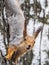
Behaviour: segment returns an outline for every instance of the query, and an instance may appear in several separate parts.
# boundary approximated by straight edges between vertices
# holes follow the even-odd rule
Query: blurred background
[[[43,29],[40,33],[37,38],[34,46],[32,50],[22,57],[18,59],[18,65],[49,65],[49,0],[19,0],[20,4],[21,2],[21,7],[24,13],[25,18],[27,22],[26,24],[27,28],[27,33],[31,36],[32,36],[34,32],[38,29],[38,27],[42,25],[43,27]],[[0,9],[0,51],[2,47],[3,50],[4,48],[3,49],[4,44],[2,44],[5,43],[5,41],[4,37],[3,37],[4,33],[2,32],[6,32],[2,29],[4,28],[4,24],[2,22],[2,14],[1,16],[2,8],[1,9],[2,5],[0,5],[1,6]],[[0,56],[1,57],[0,60],[0,65],[2,65],[2,60],[3,60],[1,56],[1,53]],[[2,0],[0,0],[0,4],[3,3]],[[4,42],[3,42],[3,38],[4,40]],[[9,38],[8,36],[7,39]],[[6,43],[8,42],[7,40]]]

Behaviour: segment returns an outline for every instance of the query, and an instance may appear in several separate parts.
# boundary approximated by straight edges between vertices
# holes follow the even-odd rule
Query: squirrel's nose
[[[30,49],[31,45],[29,45],[25,48]]]

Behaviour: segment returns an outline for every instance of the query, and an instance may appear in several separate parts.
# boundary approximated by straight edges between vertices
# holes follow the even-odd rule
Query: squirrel
[[[16,52],[15,57],[14,56],[15,61],[20,57],[25,54],[30,50],[32,49],[35,43],[35,40],[39,33],[42,29],[42,27],[40,27],[34,34],[32,37],[27,35],[25,38],[26,39],[22,41],[18,46],[15,45],[11,46],[13,45],[9,45],[7,55],[5,56],[6,60],[10,60],[11,59],[13,54],[15,53],[13,52]]]
[[[26,31],[25,30],[27,29],[24,30],[24,26],[25,18],[20,6],[18,1],[16,0],[5,0],[5,1],[8,6],[10,10],[11,11],[15,14],[14,15],[16,14],[18,19],[16,19],[15,25],[13,25],[14,21],[13,23],[10,21],[8,22],[13,24],[11,25],[10,23],[10,41],[14,39],[13,38],[15,35],[14,33],[16,33],[17,36],[17,32],[19,35],[20,35],[18,41],[14,42],[15,43],[11,42],[11,45],[9,42],[8,50],[7,51],[7,55],[5,57],[6,60],[10,60],[14,58],[15,61],[20,57],[25,54],[30,50],[32,49],[35,43],[35,40],[39,33],[42,29],[42,27],[41,27],[35,32],[33,36],[30,36],[26,34],[25,35]],[[20,42],[20,40],[23,36],[23,29],[24,31],[24,33],[25,37],[24,35],[25,39],[23,41],[23,38],[21,42]],[[15,40],[16,38],[16,41],[18,37],[16,36]],[[15,27],[17,30],[15,31]],[[21,43],[19,44],[18,44],[19,42]],[[17,43],[18,45],[16,45]],[[12,19],[13,21],[13,18]],[[26,25],[25,24],[25,26],[26,26]],[[12,35],[13,35],[13,36],[12,37]],[[13,43],[13,44],[12,45],[12,43]]]

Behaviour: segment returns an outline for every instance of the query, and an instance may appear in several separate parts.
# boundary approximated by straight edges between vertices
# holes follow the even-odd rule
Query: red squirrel
[[[20,43],[17,47],[17,45],[13,45],[13,47],[9,45],[8,50],[8,52],[6,56],[4,57],[8,60],[10,60],[11,59],[14,52],[18,52],[17,53],[15,57],[15,61],[16,60],[20,57],[26,53],[31,49],[32,49],[35,43],[35,40],[39,33],[42,29],[42,27],[40,28],[36,31],[32,37],[27,35],[25,38],[26,39],[21,42]]]

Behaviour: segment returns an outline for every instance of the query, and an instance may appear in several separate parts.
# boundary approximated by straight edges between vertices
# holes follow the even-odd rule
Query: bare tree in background
[[[36,18],[39,22],[42,22],[44,24],[46,23],[46,24],[49,24],[49,22],[46,21],[49,19],[49,14],[45,17],[45,10],[42,9],[41,5],[40,5],[40,1],[39,2],[37,0],[33,0],[34,1],[34,3],[30,4],[30,0],[25,0],[24,3],[22,4],[22,8],[24,12],[25,18],[26,19],[25,26],[26,27],[25,29],[27,28],[27,25],[29,23],[29,20],[30,18],[34,19],[34,26],[36,22]],[[33,53],[32,50],[29,52],[24,57],[19,60],[22,62],[22,65],[31,65],[31,63],[33,58]],[[32,7],[34,11],[34,14],[31,15],[30,14],[29,12],[30,12],[30,8]],[[43,17],[40,17],[41,10],[43,10],[44,13],[44,16]],[[45,7],[47,7],[47,0],[45,0]],[[40,44],[41,44],[41,40],[42,40],[42,32],[41,32],[41,40],[40,40]],[[2,30],[5,30],[2,28],[2,25],[0,24],[0,27]],[[39,59],[40,62],[39,65],[41,65],[41,57],[40,60]],[[40,49],[40,52],[41,52],[41,49]],[[25,31],[25,33],[27,32]],[[35,31],[35,28],[34,31]],[[41,53],[38,53],[41,54]],[[3,32],[3,31],[2,31]],[[25,34],[26,35],[26,34]],[[9,40],[8,40],[9,41]],[[41,46],[41,45],[40,45]],[[40,48],[41,48],[41,47]],[[41,56],[41,55],[40,55]]]

